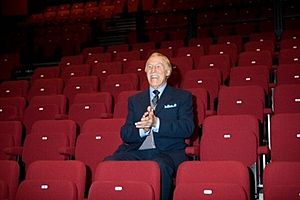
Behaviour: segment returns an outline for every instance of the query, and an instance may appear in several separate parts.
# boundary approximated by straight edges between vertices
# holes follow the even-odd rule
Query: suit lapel
[[[141,101],[139,102],[140,106],[140,109],[144,111],[142,112],[145,112],[147,108],[150,104],[150,102],[149,89],[145,90],[141,95],[142,95],[141,97]]]
[[[171,96],[172,90],[173,89],[168,86],[167,85],[163,93],[160,98],[156,107],[155,112],[158,113],[162,110],[163,110],[164,105],[167,104],[168,101],[169,103],[172,98],[172,94]]]

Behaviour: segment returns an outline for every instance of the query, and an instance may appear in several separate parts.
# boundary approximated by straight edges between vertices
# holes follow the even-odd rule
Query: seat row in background
[[[221,86],[218,95],[217,115],[253,114],[255,116],[255,120],[258,120],[260,124],[270,123],[265,121],[265,116],[264,112],[265,104],[265,93],[262,87],[256,86],[228,86],[230,87]],[[274,101],[274,108],[275,114],[271,117],[272,122],[279,113],[295,112],[299,112],[299,90],[299,84],[280,84],[275,87],[273,99]],[[242,148],[248,144],[253,150],[255,149],[253,144],[260,145],[265,145],[267,139],[267,146],[271,148],[271,161],[275,154],[273,150],[276,152],[276,148],[272,142],[273,132],[267,132],[258,131],[258,136],[253,137],[253,135],[249,134],[249,141],[253,142],[248,142],[241,147]],[[204,141],[204,134],[202,138],[197,140],[196,143],[192,143],[193,153],[202,159],[201,154],[203,151],[203,146],[202,141]],[[202,99],[197,98],[197,109],[202,107],[198,105],[205,105],[208,96],[206,91],[202,90]],[[259,174],[256,180],[257,184],[261,183],[260,176],[263,171],[260,170],[260,166],[256,167],[253,171]],[[229,139],[233,137],[232,132],[226,130],[226,132],[222,134],[223,138],[221,139]],[[268,150],[265,148],[256,149],[256,153],[262,154],[263,153],[268,156]],[[291,140],[295,139],[297,140],[298,136],[293,129],[291,132]],[[205,121],[211,118],[206,116],[201,119],[204,119],[202,134],[205,132]],[[253,160],[245,161],[247,166],[253,166]],[[288,144],[289,148],[294,147],[292,151],[297,151],[298,147],[293,145]],[[276,97],[277,95],[288,99],[286,100],[278,100]],[[199,119],[204,112],[197,110],[198,112],[196,116],[201,116],[197,118]],[[281,109],[277,110],[276,102],[283,107]],[[279,92],[281,87],[281,92],[285,95],[278,95],[277,88]],[[234,119],[231,123],[225,123],[228,124],[237,123]],[[37,137],[46,140],[49,137]],[[239,157],[247,158],[244,154]],[[253,151],[248,154],[254,155]],[[286,127],[293,127],[287,124]],[[296,117],[292,118],[298,121]],[[234,155],[229,153],[225,155]],[[37,115],[28,115],[31,116],[39,116]],[[201,92],[198,88],[197,92]],[[292,102],[292,106],[288,104]],[[293,120],[285,120],[288,122]],[[245,131],[237,131],[240,133]],[[213,141],[218,137],[214,137]],[[234,146],[231,142],[230,146]],[[287,158],[286,154],[283,158]],[[199,146],[202,151],[199,151]],[[40,111],[44,109],[37,109]],[[296,158],[294,155],[292,159]],[[196,82],[199,82],[198,78]],[[278,128],[274,128],[276,131]],[[270,134],[267,137],[266,134]],[[236,153],[236,150],[232,151]],[[283,150],[279,151],[283,153]],[[200,140],[200,145],[198,144]],[[240,141],[236,143],[241,143]]]
[[[68,83],[64,88],[63,93],[55,83],[62,83],[62,79],[43,79],[37,80],[33,83],[38,83],[36,87],[32,87],[28,102],[26,102],[26,90],[22,91],[27,82],[24,80],[3,82],[0,87],[1,91],[0,105],[1,109],[0,115],[2,120],[21,120],[26,119],[30,121],[30,124],[37,119],[44,118],[48,119],[63,118],[67,115],[72,116],[72,112],[79,113],[89,112],[90,117],[100,118],[121,117],[126,117],[127,111],[127,100],[129,96],[138,92],[137,86],[132,87],[134,80],[126,74],[115,75],[109,75],[116,78],[107,79],[111,82],[109,89],[101,92],[97,88],[98,79],[94,76],[76,77],[70,79]],[[240,111],[244,110],[244,103],[250,100],[251,104],[245,112],[253,114],[263,123],[265,114],[279,113],[286,112],[299,112],[299,84],[279,84],[273,89],[274,94],[270,92],[266,75],[262,75],[259,70],[255,79],[255,71],[251,71],[243,76],[232,77],[230,86],[222,86],[219,79],[215,78],[217,73],[220,78],[220,72],[215,69],[209,69],[207,70],[191,70],[186,73],[187,77],[183,82],[182,88],[192,91],[196,95],[199,93],[198,99],[203,103],[199,103],[195,106],[199,111],[199,119],[203,119],[206,114],[217,112],[222,113],[229,112],[235,105]],[[232,98],[233,105],[224,106],[224,99]],[[78,118],[83,117],[83,115],[74,114],[72,119]],[[77,119],[77,122],[82,125],[82,120]],[[267,97],[270,97],[270,103],[266,102]],[[137,77],[135,74],[136,81],[135,85],[137,85]],[[245,66],[239,69],[247,69]],[[117,78],[123,76],[123,80]],[[250,83],[248,79],[253,78]],[[252,107],[253,103],[257,107]],[[257,67],[262,69],[264,67]],[[36,95],[33,95],[35,91]]]
[[[22,152],[21,156],[26,168],[33,162],[40,159],[58,159],[66,159],[65,155],[71,156],[73,151],[75,160],[82,160],[89,168],[93,173],[93,167],[106,156],[113,152],[120,143],[119,130],[124,120],[108,119],[101,120],[93,119],[86,122],[76,141],[75,150],[72,148],[74,144],[76,132],[75,123],[69,120],[61,120],[39,121],[35,123],[29,137],[26,137],[23,149],[12,147],[4,150],[12,156],[15,152]],[[259,126],[257,120],[251,115],[217,115],[206,118],[203,123],[203,133],[200,144],[201,148],[199,152],[201,161],[220,160],[240,160],[244,165],[252,168],[252,178],[260,175],[258,166],[259,164],[258,158],[261,153],[265,152],[258,142]],[[299,114],[277,114],[272,117],[271,158],[271,162],[286,161],[294,162],[299,160],[295,153],[300,148],[297,144],[299,126],[298,122],[300,117]],[[14,124],[15,122],[2,122],[3,136],[9,132],[4,130],[12,130],[12,127],[5,129],[5,124]],[[14,139],[21,138],[15,135],[10,137]],[[21,125],[13,127],[20,130]],[[217,143],[218,149],[214,148]]]
[[[105,32],[105,22],[108,20],[114,21],[114,16],[128,18],[128,16],[137,16],[142,10],[143,14],[138,16],[145,22],[144,26],[137,21],[137,28],[145,29],[145,33],[148,37],[147,41],[160,41],[165,39],[164,32],[170,32],[170,39],[182,39],[187,37],[188,24],[192,21],[197,29],[197,37],[217,36],[234,34],[229,30],[233,23],[235,28],[235,33],[243,36],[258,31],[273,31],[273,12],[274,8],[267,3],[263,2],[231,2],[223,11],[219,6],[225,4],[222,2],[209,1],[204,3],[200,1],[171,1],[167,0],[161,1],[144,1],[134,0],[129,2],[119,1],[105,1],[68,4],[62,4],[58,6],[50,6],[41,13],[31,15],[26,25],[34,29],[34,47],[38,46],[45,51],[48,56],[55,53],[55,47],[58,46],[64,49],[71,49],[68,47],[78,47],[80,43],[78,39],[78,34],[71,31],[66,33],[68,37],[61,37],[65,31],[56,31],[60,29],[70,29],[74,24],[79,23],[87,25],[92,21],[102,24],[97,28]],[[145,34],[134,30],[128,36],[129,43],[138,41],[137,34]],[[61,55],[73,55],[76,51],[67,51]],[[195,13],[194,20],[190,19],[191,12]],[[97,30],[89,30],[90,33],[97,32]],[[254,17],[259,19],[253,23]],[[238,15],[240,20],[234,20]],[[254,4],[260,5],[254,8]],[[45,32],[48,27],[50,31]],[[236,12],[237,8],[241,12]],[[259,25],[259,30],[255,27]],[[93,29],[93,27],[88,27],[88,29]],[[213,32],[210,35],[209,31]],[[106,20],[101,19],[104,17]]]
[[[211,45],[212,55],[202,55],[203,47],[182,47],[178,48],[179,55],[173,58],[171,53],[176,47],[176,42],[183,42],[181,41],[173,41],[175,46],[171,46],[172,41],[168,41],[167,48],[157,49],[157,51],[161,52],[171,57],[171,62],[175,65],[173,66],[174,72],[169,81],[174,85],[180,85],[185,76],[185,74],[188,70],[208,68],[217,68],[221,70],[221,77],[222,83],[228,84],[228,80],[231,69],[237,66],[242,66],[265,65],[270,70],[269,81],[272,83],[277,82],[276,75],[277,64],[274,64],[274,52],[270,50],[263,50],[264,47],[269,46],[264,41],[259,42],[261,47],[257,47],[249,51],[242,52],[238,55],[234,44],[221,44]],[[67,80],[71,76],[81,75],[90,73],[99,77],[101,83],[108,74],[125,73],[138,73],[140,80],[139,88],[144,88],[146,84],[144,70],[145,60],[138,60],[141,58],[138,54],[137,50],[129,51],[124,50],[128,49],[128,45],[119,45],[114,47],[112,46],[111,51],[116,53],[116,60],[109,61],[112,57],[111,53],[94,53],[94,51],[103,50],[101,47],[92,48],[88,48],[83,51],[85,55],[89,55],[86,61],[80,56],[63,57],[60,63],[61,68],[65,68],[69,66],[69,70],[65,69],[65,72],[62,72],[62,76]],[[284,66],[287,64],[299,64],[299,49],[286,49],[279,52],[279,65]],[[91,72],[88,67],[81,70],[79,68],[71,65],[83,64],[84,63],[90,64]],[[143,45],[148,45],[144,43],[139,47],[142,53],[145,47],[141,47]],[[287,71],[297,71],[296,67]],[[297,75],[293,78],[297,79]],[[265,89],[268,86],[264,85]],[[118,63],[119,60],[122,64]]]
[[[262,3],[258,1],[254,2],[244,1],[210,1],[204,2],[192,0],[186,1],[172,1],[168,0],[158,1],[141,0],[143,1],[134,0],[127,2],[122,0],[120,1],[103,0],[101,1],[89,1],[85,3],[75,3],[69,4],[65,3],[57,6],[48,6],[42,13],[32,14],[28,19],[28,23],[38,26],[42,26],[44,24],[66,24],[84,21],[88,21],[99,18],[110,18],[116,15],[128,12],[129,13],[135,13],[139,11],[143,11],[148,14],[167,14],[184,11],[200,10],[204,8],[213,8],[217,9],[223,6],[229,6],[230,10],[225,10],[226,14],[219,12],[213,13],[207,12],[209,13],[205,20],[201,19],[207,23],[214,19],[219,21],[222,20],[233,20],[235,16],[244,19],[251,19],[260,16],[265,18],[272,17],[272,6],[267,6],[265,4],[257,10],[253,10],[253,5]],[[232,9],[236,7],[243,8],[239,13]],[[288,6],[285,10],[288,10]],[[206,23],[201,23],[202,25]]]
[[[298,161],[299,159],[294,152],[297,152],[299,148],[298,142],[299,118],[299,113],[278,113],[273,115],[271,119],[270,137],[267,144],[263,141],[264,137],[260,128],[262,123],[257,115],[251,113],[257,106],[261,109],[256,111],[262,113],[263,108],[261,99],[253,101],[257,97],[251,93],[252,99],[245,99],[238,98],[238,100],[227,99],[229,103],[228,106],[236,105],[234,109],[228,110],[226,105],[225,111],[221,107],[216,116],[209,116],[205,118],[199,124],[203,129],[195,134],[199,134],[195,141],[191,140],[189,145],[186,150],[187,154],[198,157],[202,160],[239,160],[252,169],[256,182],[256,189],[261,183],[260,179],[263,172],[263,167],[260,162],[261,154],[267,156],[270,161]],[[86,121],[80,130],[79,136],[76,132],[76,123],[72,120],[45,120],[40,120],[34,121],[30,131],[26,134],[24,143],[20,142],[22,135],[22,125],[20,121],[1,121],[3,133],[2,138],[4,155],[4,159],[14,158],[16,156],[21,156],[22,160],[25,164],[25,170],[31,162],[41,159],[80,159],[80,155],[91,160],[85,162],[88,166],[90,162],[95,164],[103,159],[100,155],[108,155],[114,151],[121,142],[119,133],[120,127],[124,122],[124,120],[112,119],[91,119]],[[250,87],[239,87],[245,91],[250,91]],[[17,130],[14,136],[9,134],[11,130]],[[108,127],[108,137],[104,129]],[[236,96],[229,92],[228,96]],[[220,103],[224,102],[220,95]],[[218,149],[214,148],[217,142]],[[120,123],[117,125],[111,122]],[[197,99],[197,103],[202,101]],[[114,131],[110,131],[113,127]],[[86,136],[86,140],[82,139]]]
[[[297,50],[299,45],[299,31],[285,31],[282,35],[282,43],[279,49],[276,48],[276,39],[274,33],[268,32],[249,35],[250,41],[244,45],[242,36],[238,35],[226,36],[219,36],[216,43],[214,43],[212,38],[192,38],[185,45],[184,40],[166,41],[160,43],[160,51],[170,57],[176,57],[189,56],[193,58],[193,64],[192,68],[201,68],[201,62],[199,66],[199,57],[204,55],[225,54],[231,55],[230,56],[233,66],[237,65],[262,64],[261,59],[257,58],[256,53],[246,56],[246,54],[240,63],[239,59],[239,54],[243,54],[248,51],[270,51],[271,55],[263,54],[268,59],[263,63],[271,67],[272,65],[278,65],[276,59],[280,60],[279,64],[284,64],[299,63],[299,51],[297,54]],[[126,44],[120,45],[111,45],[106,48],[102,47],[87,47],[82,50],[82,52],[77,51],[75,58],[71,56],[62,57],[60,63],[62,69],[65,65],[82,64],[89,64],[93,67],[95,64],[116,61],[125,62],[123,61],[141,60],[145,60],[148,55],[156,48],[156,44],[153,41],[145,43],[135,43],[130,45]],[[12,72],[21,68],[20,56],[17,54],[2,54],[0,62],[1,66],[1,80],[10,80]],[[130,64],[126,64],[126,66],[122,66],[121,72],[127,73],[134,69],[127,69]],[[245,60],[247,56],[252,56],[252,60]],[[278,50],[283,50],[278,59]],[[80,52],[83,57],[78,56]],[[135,52],[140,50],[140,53]],[[133,51],[132,54],[128,52]],[[120,53],[122,55],[116,55]]]
[[[147,83],[143,70],[144,60],[130,61],[128,54],[138,55],[138,53],[133,51],[128,51],[128,45],[120,45],[118,46],[111,46],[111,52],[116,52],[116,55],[123,64],[117,63],[118,61],[109,62],[102,65],[99,59],[94,60],[89,64],[96,63],[99,67],[83,64],[86,57],[96,55],[93,51],[104,51],[102,47],[87,49],[86,48],[82,55],[68,57],[64,57],[61,62],[59,67],[38,68],[33,75],[29,92],[26,94],[28,90],[29,84],[24,81],[20,81],[13,89],[21,94],[18,95],[25,96],[29,101],[32,96],[56,94],[64,94],[68,97],[69,104],[72,104],[75,94],[79,92],[87,92],[106,91],[112,94],[114,101],[116,101],[118,93],[123,90],[134,90],[146,88]],[[241,52],[238,61],[238,67],[233,67],[230,60],[234,56],[223,55],[224,51],[219,52],[220,55],[209,55],[199,56],[198,67],[195,67],[195,60],[191,59],[192,51],[188,51],[184,53],[187,56],[171,58],[173,64],[173,75],[169,80],[170,83],[178,87],[185,88],[204,87],[208,92],[209,103],[207,107],[210,110],[217,110],[217,98],[219,94],[219,90],[222,84],[232,86],[257,84],[264,88],[268,101],[264,103],[268,108],[273,107],[272,96],[270,93],[272,83],[279,85],[283,83],[298,83],[299,77],[299,68],[297,64],[292,65],[291,63],[298,63],[298,49],[288,49],[296,53],[292,55],[288,65],[284,65],[285,62],[281,62],[278,68],[278,73],[272,74],[272,57],[268,51],[257,51]],[[15,96],[13,90],[4,85],[15,85],[16,81],[1,83],[3,96]],[[122,74],[127,69],[132,69],[127,72],[133,72],[139,74],[137,79],[136,75],[132,74]],[[93,75],[96,75],[104,87],[99,89],[99,81]],[[90,74],[91,69],[96,71],[92,76],[83,77]],[[108,54],[112,58],[112,53],[100,53],[100,55]],[[249,53],[251,55],[241,56],[245,53]],[[113,109],[108,106],[107,112]],[[173,50],[169,46],[166,50]],[[296,96],[293,101],[298,102]],[[20,91],[23,86],[24,92]],[[226,47],[231,44],[225,44]],[[167,46],[171,44],[165,43]],[[128,67],[124,66],[128,63]],[[111,77],[107,78],[108,74]],[[272,75],[275,80],[272,80]]]
[[[127,101],[128,97],[139,92],[136,90],[129,91],[124,91],[119,94],[117,101],[113,103],[112,96],[109,92],[103,92],[81,93],[74,95],[74,101],[67,103],[67,99],[65,95],[61,94],[40,96],[34,96],[27,105],[23,97],[6,97],[0,98],[0,111],[1,121],[12,120],[17,120],[22,121],[26,128],[26,132],[30,133],[30,129],[35,121],[45,119],[72,119],[81,127],[86,120],[92,118],[125,118],[127,115]]]
[[[123,44],[110,45],[106,48],[102,47],[93,47],[85,48],[81,51],[85,58],[79,63],[77,59],[77,64],[87,63],[92,64],[100,62],[122,61],[133,60],[146,59],[151,52],[155,50],[160,51],[170,58],[174,57],[187,56],[188,53],[193,58],[195,63],[197,64],[197,57],[204,55],[225,54],[231,55],[230,56],[233,67],[238,64],[238,55],[243,52],[254,51],[269,51],[271,54],[271,60],[268,59],[269,65],[276,64],[272,62],[277,60],[275,59],[281,59],[280,64],[287,64],[287,60],[283,58],[285,53],[277,58],[278,54],[281,50],[285,51],[288,49],[297,49],[299,46],[299,32],[295,31],[286,31],[285,38],[287,39],[282,39],[278,44],[275,36],[273,32],[256,33],[249,36],[249,41],[245,42],[245,44],[241,35],[219,36],[215,43],[211,37],[191,38],[186,42],[182,39],[163,41],[156,43],[153,41],[143,43]],[[72,60],[67,60],[70,64]],[[297,53],[294,53],[297,59]],[[135,52],[140,50],[140,53]],[[290,53],[295,51],[288,52]]]
[[[228,87],[220,87],[220,90],[218,94],[218,101],[217,113],[218,115],[239,114],[253,114],[256,116],[256,120],[259,119],[260,123],[264,122],[264,113],[263,109],[265,108],[264,96],[264,92],[262,88],[257,86],[239,86],[234,87],[232,86]],[[274,96],[274,102],[281,102],[284,108],[290,109],[288,110],[283,110],[280,112],[298,112],[299,104],[297,103],[299,99],[297,96],[299,93],[299,89],[292,90],[287,88],[293,87],[297,88],[298,85],[280,85],[276,86],[283,88],[282,91],[287,92],[292,94],[292,98],[290,96],[286,102],[292,102],[295,107],[288,106],[288,103],[282,103],[281,101],[277,101],[275,97],[277,93],[275,87]],[[208,96],[206,92],[202,92],[203,98],[199,102],[199,98],[197,98],[197,106],[194,106],[198,109],[201,108],[201,104],[205,105]],[[263,140],[260,136],[265,136],[265,131],[263,134],[259,133],[259,137],[255,139],[259,141],[255,144],[266,144]],[[231,138],[232,134],[228,134],[228,130],[223,136],[224,140],[225,139]],[[272,134],[270,133],[271,136],[268,139],[269,144],[268,145],[275,149],[272,144]],[[220,106],[223,105],[227,105],[224,96],[227,97],[227,99],[231,106]],[[43,138],[43,141],[49,140],[47,136],[38,138]],[[199,116],[205,112],[198,111],[197,116]],[[197,150],[197,142],[195,146],[193,145],[195,150]],[[200,151],[196,151],[196,155],[200,155]],[[257,150],[259,153],[264,152],[261,150]],[[258,170],[257,170],[260,176],[261,171],[259,172],[260,166]],[[201,82],[201,80],[197,79],[197,83]],[[232,103],[235,108],[231,109],[226,108],[232,108]],[[248,140],[254,141],[253,137]],[[249,166],[253,161],[246,164]],[[295,136],[294,131],[292,133],[293,137]],[[277,106],[274,106],[275,110],[277,109]],[[233,122],[227,123],[228,124],[235,123]],[[260,184],[259,180],[255,180]],[[290,124],[286,126],[291,127]],[[31,116],[37,116],[35,115],[28,115]],[[267,150],[263,151],[268,153]],[[228,92],[222,92],[226,90]],[[290,95],[284,95],[286,97]],[[40,111],[44,109],[38,109]],[[274,156],[274,153],[270,154]],[[250,96],[251,98],[246,98]],[[204,119],[209,119],[209,117]],[[202,144],[199,146],[202,147]],[[228,100],[228,96],[230,97]],[[254,142],[250,144],[254,144]],[[200,117],[197,118],[200,119]],[[201,140],[202,143],[202,137]]]
[[[251,114],[255,115],[255,119],[252,121],[259,120],[258,127],[262,126],[259,124],[271,124],[270,130],[279,130],[279,128],[272,128],[272,124],[276,117],[280,115],[279,113],[295,112],[299,112],[299,95],[299,89],[298,84],[279,84],[275,87],[273,95],[273,106],[274,112],[272,116],[271,121],[265,121],[265,114],[264,109],[266,106],[264,95],[265,97],[265,92],[262,87],[254,86],[232,86],[232,85],[228,87],[224,86],[220,86],[222,81],[218,80],[219,89],[216,96],[219,98],[218,99],[216,108],[217,116],[226,115],[247,114]],[[235,135],[234,132],[244,133],[250,138],[246,141],[252,141],[245,143],[240,141],[235,143],[242,143],[243,146],[236,149],[241,149],[247,146],[248,150],[248,145],[251,146],[252,151],[247,152],[241,151],[242,155],[235,155],[234,158],[246,158],[246,154],[252,156],[255,154],[252,152],[256,139],[257,141],[256,145],[262,146],[266,145],[270,148],[271,146],[271,154],[269,154],[269,150],[263,147],[261,148],[257,148],[256,150],[259,155],[264,154],[267,156],[271,156],[271,162],[276,161],[276,140],[271,138],[274,136],[273,132],[258,131],[258,136],[253,137],[253,134],[246,133],[250,130],[243,130],[239,131],[226,129],[227,130],[219,134],[223,137],[218,137],[224,140],[222,142],[227,142],[232,138],[241,137],[241,135]],[[207,129],[205,125],[212,117],[207,116],[203,116],[205,109],[206,111],[205,105],[208,105],[210,103],[204,103],[208,101],[209,94],[204,89],[204,92],[198,89],[197,91],[201,93],[202,97],[201,98],[196,98],[197,102],[197,106],[194,106],[198,109],[202,107],[198,105],[204,105],[204,109],[204,111],[202,112],[198,110],[197,116],[199,120],[202,116],[204,121],[200,122],[195,122],[200,124],[202,128],[201,132],[203,135],[201,139],[197,137],[198,138],[195,143],[190,143],[192,146],[192,150],[194,151],[192,155],[196,155],[205,158],[205,152],[202,147],[205,140],[204,134]],[[261,171],[261,166],[253,167],[253,162],[255,164],[253,158],[255,157],[250,157],[252,158],[246,161],[242,160],[246,165],[252,168],[254,172],[259,173],[254,176],[256,179],[256,184],[262,184],[261,174],[264,173],[263,168]],[[297,152],[299,148],[298,146],[287,144],[290,141],[284,140],[286,149],[290,149],[292,153],[289,154],[293,156],[282,155],[280,159],[298,159],[293,152]],[[290,128],[294,126],[286,123],[294,120],[299,121],[296,113],[291,119],[287,118],[284,123],[280,122]],[[298,136],[297,131],[293,130],[289,133],[291,134],[289,138],[296,143]],[[281,88],[282,93],[285,94],[282,96],[289,100],[282,101],[277,99],[278,92],[276,90],[281,91],[277,88]],[[39,135],[37,141],[42,141],[44,142],[49,140],[49,136]],[[194,83],[203,83],[204,79],[200,79],[196,76]],[[36,121],[35,116],[38,116],[38,114],[30,115],[32,124]],[[64,153],[62,155],[71,155],[72,150],[68,151],[59,151]],[[232,155],[236,152],[235,148],[233,152],[227,152],[225,156]],[[36,110],[42,111],[45,109],[39,105]],[[297,74],[293,74],[292,79],[297,81]],[[14,155],[19,155],[13,152],[6,150],[9,154]],[[234,124],[238,120],[232,120],[231,122],[225,124]],[[276,102],[283,107],[282,108],[281,111],[277,105],[276,107]],[[232,140],[233,143],[227,148],[232,147],[234,146],[235,142]],[[92,136],[95,138],[103,138],[103,136]],[[97,111],[98,116],[102,112]],[[283,141],[281,136],[279,142]],[[211,140],[215,141],[216,136]],[[256,162],[260,162],[260,159],[257,159]],[[239,68],[237,66],[231,70]],[[25,141],[31,140],[26,138],[26,136]],[[54,122],[58,121],[62,122],[62,120],[57,120]],[[29,131],[29,134],[32,134],[32,131]],[[277,150],[284,153],[283,150]],[[213,75],[214,79],[217,75]],[[245,78],[249,80],[249,76]],[[20,152],[20,149],[15,151]],[[291,102],[293,106],[289,105]],[[217,71],[219,70],[210,70],[213,71]],[[218,157],[216,154],[213,156]],[[217,74],[221,74],[219,71]],[[20,85],[18,88],[20,91]],[[196,92],[192,93],[196,95]],[[57,107],[56,110],[60,110]],[[215,121],[213,124],[217,124]],[[285,127],[283,131],[286,131]],[[33,97],[31,100],[36,98]],[[86,105],[84,103],[84,108]],[[189,149],[187,147],[187,152]],[[225,155],[220,155],[221,157]],[[262,77],[266,77],[265,75]],[[223,99],[227,99],[226,101]],[[47,143],[43,143],[44,145]],[[26,155],[25,158],[26,161]]]
[[[56,72],[57,68],[41,68],[36,70],[36,80],[32,81],[31,85],[29,90],[29,82],[25,80],[11,81],[3,82],[0,87],[1,95],[1,112],[2,120],[22,118],[25,107],[33,102],[44,102],[50,101],[47,104],[55,102],[59,108],[52,114],[68,114],[71,107],[75,100],[76,94],[81,93],[91,93],[89,97],[83,94],[77,98],[76,103],[100,103],[105,104],[98,108],[98,113],[107,113],[112,115],[118,102],[118,96],[123,90],[125,97],[119,97],[127,102],[128,95],[133,94],[138,91],[139,78],[135,73],[125,74],[111,74],[105,79],[104,88],[99,91],[99,82],[97,76],[85,76],[71,77],[64,86],[64,81],[60,78],[44,78],[52,75]],[[203,88],[208,91],[201,100],[204,104],[204,110],[217,111],[219,94],[228,93],[222,91],[229,90],[236,90],[237,93],[244,88],[232,89],[237,88],[232,86],[252,86],[247,93],[252,93],[261,99],[262,108],[272,108],[275,113],[283,108],[290,108],[279,112],[298,112],[299,90],[297,85],[299,82],[299,65],[284,65],[279,66],[276,76],[278,82],[275,88],[270,86],[268,69],[264,66],[256,65],[257,66],[239,67],[231,68],[228,90],[222,83],[222,74],[218,68],[186,70],[181,86],[182,89]],[[263,111],[256,112],[257,109],[253,109],[252,113],[258,116],[258,117],[263,122]],[[123,110],[116,115],[123,118],[127,112]],[[56,97],[46,98],[50,95],[56,95]],[[236,94],[236,98],[241,98],[239,94]],[[37,99],[44,99],[32,101],[32,98]],[[241,100],[235,103],[242,104]],[[278,100],[283,98],[283,95],[286,100]],[[284,88],[290,88],[286,92]],[[34,104],[38,107],[38,103],[32,103]],[[176,73],[175,68],[174,73],[176,78]],[[16,97],[8,99],[6,97]],[[127,105],[124,101],[122,105]],[[256,88],[252,85],[258,85]],[[124,91],[133,91],[127,93]],[[148,87],[145,84],[144,88]],[[143,71],[144,77],[145,81],[145,75]],[[258,86],[263,89],[257,88]],[[36,98],[33,97],[40,96]],[[224,106],[219,107],[224,108]]]
[[[65,85],[71,77],[93,75],[98,76],[100,83],[99,89],[105,88],[105,82],[106,78],[109,74],[132,73],[137,73],[140,80],[138,85],[138,89],[142,89],[146,87],[147,83],[144,71],[145,60],[130,60],[128,53],[133,53],[131,52],[123,52],[124,54],[120,58],[124,63],[122,64],[117,61],[110,62],[105,60],[102,64],[100,58],[94,60],[89,64],[83,64],[83,58],[80,54],[79,56],[64,57],[61,62],[59,67],[52,67],[38,68],[32,76],[32,80],[43,78],[63,78]],[[228,84],[230,72],[234,70],[241,71],[241,68],[237,69],[230,64],[230,57],[227,55],[211,55],[199,56],[192,60],[193,51],[187,50],[187,48],[183,56],[171,58],[171,62],[174,64],[173,68],[174,72],[169,81],[174,85],[180,86],[184,78],[187,71],[195,69],[212,68],[218,68],[221,72],[221,84]],[[286,61],[281,61],[280,64],[279,77],[277,80],[277,74],[272,72],[277,69],[272,69],[272,57],[268,52],[264,51],[254,52],[255,51],[241,53],[238,60],[238,66],[243,66],[264,65],[270,70],[270,74],[266,76],[267,80],[260,84],[268,91],[268,85],[266,81],[271,83],[282,83],[282,71],[288,79],[289,76],[291,81],[293,78],[295,83],[298,79],[298,67],[282,67],[285,66],[298,65],[298,61],[299,53],[297,49],[291,50],[295,55],[286,53]],[[246,77],[245,81],[252,82],[251,77]],[[261,69],[262,73],[266,74],[266,69]],[[55,83],[61,85],[57,87],[61,87],[62,83]],[[260,68],[257,69],[252,71],[258,71]],[[88,51],[88,55],[92,52]],[[134,85],[131,89],[135,89]],[[256,72],[251,72],[256,74]]]

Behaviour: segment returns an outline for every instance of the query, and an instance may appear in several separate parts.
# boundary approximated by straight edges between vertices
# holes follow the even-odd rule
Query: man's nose
[[[157,71],[157,67],[155,66],[154,65],[151,69],[151,72],[156,72]]]

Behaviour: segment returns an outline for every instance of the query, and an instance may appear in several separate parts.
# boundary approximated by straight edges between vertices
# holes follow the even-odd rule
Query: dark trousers
[[[161,173],[161,200],[170,200],[171,198],[171,194],[173,181],[173,177],[176,170],[176,167],[173,160],[168,154],[162,153],[155,149],[152,149],[148,150],[140,150],[124,152],[121,151],[117,152],[113,155],[106,158],[105,160],[151,160],[156,161],[159,165]]]

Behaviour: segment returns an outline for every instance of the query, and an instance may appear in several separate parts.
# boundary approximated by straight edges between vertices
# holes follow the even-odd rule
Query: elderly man
[[[171,198],[172,179],[176,171],[179,164],[187,159],[185,152],[185,139],[192,135],[194,128],[193,114],[192,97],[191,93],[180,89],[173,88],[167,84],[167,80],[170,76],[172,71],[171,63],[167,57],[159,53],[155,53],[151,54],[146,63],[145,70],[149,84],[149,89],[143,91],[128,99],[128,115],[125,123],[121,130],[121,135],[123,143],[113,155],[106,158],[106,160],[151,160],[155,161],[159,164],[161,172],[161,200],[167,200]]]

